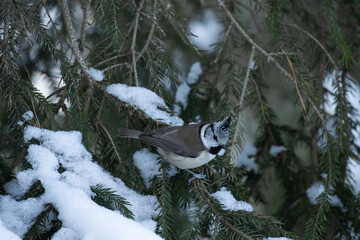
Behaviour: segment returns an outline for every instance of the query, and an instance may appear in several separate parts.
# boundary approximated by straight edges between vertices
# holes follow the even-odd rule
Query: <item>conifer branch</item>
[[[82,52],[84,49],[85,44],[85,40],[86,30],[88,26],[89,12],[89,4],[87,0],[81,0],[81,7],[83,10],[83,18],[81,26],[79,41],[80,42],[79,47],[79,48]]]
[[[231,143],[230,150],[230,157],[232,157],[234,146],[237,142],[238,135],[240,130],[240,122],[242,110],[243,103],[249,79],[251,67],[251,63],[252,63],[255,51],[255,47],[253,46],[251,50],[251,51],[248,63],[245,77],[242,90],[239,101],[239,103],[238,107],[239,107],[236,125],[234,135]]]
[[[75,56],[76,61],[79,63],[81,71],[85,75],[88,80],[88,84],[89,84],[86,94],[84,106],[84,109],[86,112],[89,107],[92,94],[94,90],[93,82],[95,81],[88,72],[88,68],[83,58],[79,49],[79,46],[75,37],[75,31],[73,26],[69,8],[67,0],[61,0],[61,4],[63,15],[65,25],[69,36],[70,42],[70,46],[72,51]]]
[[[117,150],[116,146],[113,140],[113,139],[110,134],[105,127],[101,122],[98,122],[99,125],[105,133],[109,140],[114,151],[119,163],[120,166],[121,164],[122,166],[123,162],[121,158],[120,155]]]
[[[295,71],[293,66],[290,60],[285,51],[281,48],[281,49],[285,56],[289,64],[290,68],[292,72],[294,84],[300,100],[304,113],[307,114],[306,108],[300,93],[297,82],[296,77]]]
[[[290,73],[281,66],[280,63],[261,47],[252,39],[240,25],[236,20],[233,15],[224,4],[223,0],[217,0],[220,7],[224,10],[226,14],[235,25],[236,28],[249,43],[253,46],[261,53],[266,57],[268,61],[273,63],[286,77],[292,80],[293,79]],[[325,128],[326,124],[326,122],[324,118],[319,109],[310,97],[305,92],[304,94],[307,98],[313,109],[314,110],[321,121],[324,128]]]
[[[135,16],[135,20],[134,25],[132,38],[131,45],[132,61],[132,71],[134,76],[135,86],[139,86],[137,70],[136,63],[136,49],[135,51],[136,43],[136,38],[137,34],[138,26],[139,21],[140,13],[145,2],[145,0],[142,0],[137,8]]]
[[[321,42],[312,35],[312,34],[305,30],[294,24],[287,24],[283,23],[283,25],[287,26],[292,27],[304,33],[314,41],[324,52],[332,64],[337,73],[338,74],[339,74],[339,70],[335,62],[328,51],[327,50]]]
[[[154,32],[156,24],[156,18],[157,4],[158,0],[154,0],[153,7],[153,12],[151,22],[151,27],[146,41],[143,47],[138,54],[136,58],[136,61],[138,61],[142,56],[147,49],[152,39]]]

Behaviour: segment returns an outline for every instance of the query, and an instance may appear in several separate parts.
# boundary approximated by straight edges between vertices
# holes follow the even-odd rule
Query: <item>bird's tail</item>
[[[123,128],[119,128],[118,131],[119,132],[118,137],[123,138],[138,138],[138,136],[143,132],[135,130],[134,130]]]

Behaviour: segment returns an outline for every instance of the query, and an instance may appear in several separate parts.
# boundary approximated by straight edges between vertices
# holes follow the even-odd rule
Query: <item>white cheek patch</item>
[[[222,156],[224,155],[225,151],[225,150],[223,147],[218,153],[217,155]]]

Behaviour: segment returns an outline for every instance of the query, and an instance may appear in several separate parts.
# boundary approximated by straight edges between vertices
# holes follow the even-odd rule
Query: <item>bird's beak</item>
[[[223,145],[221,145],[221,149],[217,155],[223,156],[225,152],[225,146]]]

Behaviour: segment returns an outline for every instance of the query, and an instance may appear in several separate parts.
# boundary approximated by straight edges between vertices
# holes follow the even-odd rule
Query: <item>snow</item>
[[[254,70],[253,71],[257,69],[258,67],[258,66],[255,61],[252,61],[250,65],[250,70]]]
[[[360,193],[360,164],[358,164],[355,160],[351,159],[350,159],[347,167],[348,171],[349,174],[347,178],[347,182],[353,187],[353,193],[357,195],[358,194]]]
[[[34,115],[32,111],[29,111],[25,112],[22,116],[23,121],[19,121],[16,123],[20,126],[21,126],[26,122],[34,118]]]
[[[175,100],[176,104],[174,106],[174,111],[178,116],[181,112],[181,109],[185,109],[187,107],[188,101],[188,96],[192,88],[188,85],[190,84],[194,84],[198,82],[199,77],[202,73],[200,62],[195,62],[191,67],[186,80],[182,84],[178,86],[175,96]]]
[[[104,79],[104,75],[103,71],[90,67],[87,72],[89,73],[92,78],[96,81],[102,81]]]
[[[181,104],[185,110],[186,106],[187,108],[187,99],[191,89],[189,85],[185,82],[183,82],[177,89],[175,99],[176,102]]]
[[[152,153],[146,148],[144,148],[139,151],[135,152],[133,156],[134,164],[139,170],[147,188],[151,187],[151,181],[155,176],[160,174],[161,173],[159,170],[161,166],[159,162],[157,160],[160,156],[157,154]]]
[[[250,143],[246,143],[243,151],[238,157],[235,165],[238,167],[245,166],[253,170],[256,174],[258,171],[258,167],[257,163],[256,163],[250,159],[250,157],[256,155],[257,151],[256,147]]]
[[[215,46],[213,45],[220,41],[223,36],[222,32],[224,28],[222,24],[219,23],[213,11],[207,10],[200,16],[200,20],[198,19],[191,21],[189,25],[190,32],[191,32],[196,36],[190,36],[191,41],[200,49],[205,50],[210,52],[214,50]]]
[[[9,230],[5,227],[4,226],[0,218],[0,233],[1,239],[6,240],[20,240],[20,237],[15,234]]]
[[[158,159],[162,157],[161,156],[157,154],[150,152],[149,149],[145,148],[134,153],[133,157],[134,163],[134,164],[139,170],[147,188],[151,187],[151,180],[156,176],[162,173],[161,166],[161,165],[158,161]],[[170,167],[167,172],[168,177],[169,176],[173,176],[177,174],[178,172],[177,168],[173,165],[170,165]]]
[[[358,114],[353,114],[348,117],[352,118],[355,121],[360,121],[360,89],[359,85],[355,84],[352,78],[354,78],[349,74],[347,74],[346,80],[350,87],[348,89],[346,96],[347,99],[351,105],[355,110]],[[334,115],[336,106],[335,101],[335,97],[333,94],[335,91],[333,86],[336,80],[336,72],[332,71],[331,73],[327,72],[324,75],[324,80],[323,85],[331,94],[326,94],[325,97],[326,100],[324,106],[325,111],[330,115]],[[353,188],[354,194],[360,193],[360,163],[351,158],[350,157],[347,168],[348,172],[346,181]],[[356,125],[351,131],[354,137],[354,143],[358,146],[360,146],[360,126]],[[334,120],[330,119],[328,122],[327,127],[331,134],[335,135],[335,131],[333,125]],[[343,74],[340,70],[339,75]]]
[[[199,78],[202,73],[202,70],[200,62],[195,62],[191,67],[187,77],[187,83],[190,84],[194,84],[198,82]]]
[[[315,181],[312,186],[306,190],[306,194],[311,204],[316,205],[317,203],[316,199],[320,194],[324,192],[324,187],[320,181]],[[333,195],[335,196],[330,196],[330,202],[332,206],[336,206],[344,210],[344,206],[343,204],[337,195]]]
[[[230,191],[229,191],[224,187],[223,186],[220,190],[210,195],[216,198],[223,206],[223,209],[226,210],[231,210],[236,211],[240,210],[244,211],[251,212],[254,210],[252,206],[248,203],[244,201],[237,201],[233,196]]]
[[[184,124],[183,120],[176,116],[171,115],[169,109],[166,105],[164,100],[155,93],[148,89],[141,87],[133,87],[122,84],[112,84],[107,87],[106,90],[108,93],[114,95],[122,101],[134,106],[138,108],[151,118],[155,120],[169,125],[176,126],[180,126]]]
[[[22,201],[18,201],[12,197],[7,195],[0,195],[0,219],[2,219],[3,225],[8,229],[14,233],[20,236],[26,233],[31,224],[35,219],[44,209],[44,204],[43,199],[34,198],[30,198]]]
[[[44,204],[51,203],[60,212],[58,217],[62,222],[62,229],[56,234],[53,239],[162,239],[154,233],[157,222],[151,219],[157,216],[155,197],[141,195],[126,186],[121,179],[113,177],[92,160],[92,156],[81,143],[82,137],[78,131],[65,132],[61,131],[56,132],[29,126],[25,130],[24,135],[25,143],[33,138],[37,139],[41,144],[31,144],[28,149],[27,161],[32,165],[32,169],[26,170],[18,173],[15,180],[6,185],[6,190],[9,195],[0,196],[0,217],[3,221],[4,226],[21,237],[31,225],[35,218],[44,208]],[[96,204],[91,200],[92,192],[90,187],[100,184],[115,191],[115,193],[123,197],[130,203],[128,207],[134,214],[135,221],[124,217],[119,211],[112,211]],[[14,197],[18,197],[30,187],[31,183],[38,179],[46,191],[40,198],[31,198],[18,202]],[[66,170],[61,173],[57,172],[60,165]]]
[[[71,229],[69,228],[63,227],[55,233],[52,239],[53,240],[79,240],[81,239],[79,235]]]
[[[286,150],[288,150],[283,146],[278,146],[275,145],[271,146],[271,147],[269,151],[270,155],[273,155],[271,156],[275,157],[280,153]]]

